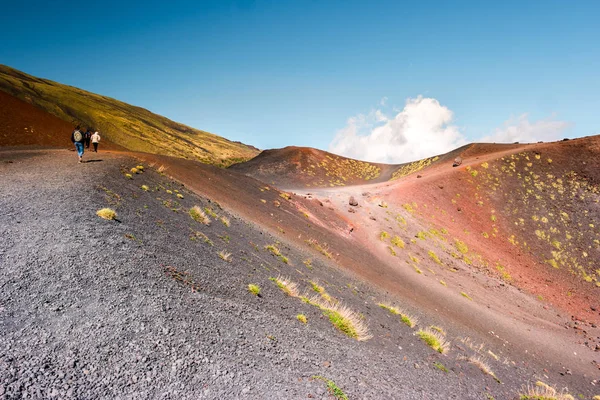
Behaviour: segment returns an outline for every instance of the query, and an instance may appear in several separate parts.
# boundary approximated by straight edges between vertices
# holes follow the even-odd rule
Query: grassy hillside
[[[42,109],[68,122],[86,127],[90,126],[102,132],[107,139],[130,150],[167,155],[198,160],[203,162],[220,166],[227,166],[237,162],[245,161],[257,155],[258,149],[238,142],[233,142],[216,135],[180,124],[142,108],[133,106],[117,100],[51,81],[34,77],[4,65],[0,65],[0,89],[16,97]]]

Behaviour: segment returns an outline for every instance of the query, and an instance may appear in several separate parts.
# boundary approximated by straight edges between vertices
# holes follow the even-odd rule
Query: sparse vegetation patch
[[[450,348],[450,344],[445,338],[445,337],[438,332],[430,329],[431,328],[421,329],[415,333],[420,337],[425,343],[435,350],[442,354],[447,352]]]
[[[286,294],[291,297],[298,297],[299,295],[297,284],[293,282],[288,278],[280,277],[275,278],[268,278],[272,281]]]
[[[334,397],[337,400],[348,400],[347,396],[333,381],[328,379],[321,376],[313,376],[314,379],[318,379],[323,381],[327,384],[327,388],[330,395]]]
[[[193,206],[189,211],[189,213],[190,217],[196,221],[205,225],[209,225],[211,221],[210,219],[199,206]]]
[[[258,285],[254,284],[249,284],[248,287],[248,291],[252,294],[256,296],[258,296],[260,293],[260,288]]]
[[[109,208],[105,208],[101,209],[96,212],[97,216],[107,220],[112,220],[116,219],[117,213],[113,210]]]

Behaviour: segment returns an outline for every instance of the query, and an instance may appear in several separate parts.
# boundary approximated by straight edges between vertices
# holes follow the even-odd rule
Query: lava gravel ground
[[[145,172],[126,177],[137,161],[122,155],[100,153],[77,165],[75,153],[62,150],[32,151],[0,151],[0,399],[32,398],[129,399],[214,399],[235,398],[262,399],[331,398],[325,383],[313,376],[322,376],[335,382],[352,399],[456,399],[515,398],[520,385],[534,379],[534,371],[509,361],[491,364],[503,385],[460,358],[467,346],[453,348],[449,355],[441,355],[424,345],[407,326],[375,305],[386,296],[358,283],[313,255],[311,270],[302,263],[309,255],[280,244],[281,251],[291,260],[288,266],[263,248],[278,241],[259,228],[224,212],[217,203],[196,196],[181,185],[146,166]],[[305,290],[309,290],[308,279],[318,280],[330,294],[364,315],[374,337],[365,343],[352,340],[336,330],[317,308],[285,295],[268,277],[290,276]],[[193,221],[186,211],[197,204],[231,220],[229,227],[214,217],[210,227]],[[97,209],[110,206],[118,212],[117,221],[104,220],[96,216]],[[260,298],[249,294],[247,284],[256,282],[262,289]],[[306,326],[295,319],[300,312],[309,317]],[[219,251],[231,253],[230,263],[220,258]],[[448,373],[436,367],[434,363],[448,367]]]

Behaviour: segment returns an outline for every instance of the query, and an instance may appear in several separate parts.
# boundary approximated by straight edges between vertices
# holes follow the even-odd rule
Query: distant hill
[[[232,166],[231,168],[259,180],[281,187],[330,187],[380,182],[390,179],[392,173],[398,166],[366,162],[340,156],[313,148],[289,146],[281,149],[266,150],[250,161]]]
[[[50,113],[73,125],[88,126],[100,131],[106,139],[129,150],[157,154],[168,155],[196,160],[219,166],[226,166],[251,159],[259,153],[259,149],[237,142],[233,142],[219,136],[178,123],[144,109],[108,97],[95,94],[81,89],[32,76],[4,65],[0,65],[0,90]]]

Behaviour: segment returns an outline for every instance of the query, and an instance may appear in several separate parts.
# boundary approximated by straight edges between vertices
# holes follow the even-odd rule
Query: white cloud
[[[380,100],[380,105],[383,106],[385,106],[387,102],[388,98],[389,97],[385,96]]]
[[[556,120],[554,116],[533,122],[529,121],[527,112],[517,117],[512,117],[504,122],[503,126],[495,129],[493,133],[480,139],[481,142],[499,142],[504,143],[523,142],[554,141],[560,139],[564,133],[570,126],[568,122]]]
[[[394,118],[389,118],[380,110],[374,110],[367,114],[349,118],[346,127],[338,131],[329,148],[331,152],[349,157],[372,162],[393,163],[403,163],[447,152],[467,143],[466,139],[456,126],[452,125],[453,115],[452,111],[439,103],[436,99],[419,97],[406,100],[405,107]]]
[[[330,152],[348,157],[366,161],[386,163],[404,163],[448,152],[470,142],[453,123],[453,112],[435,99],[419,96],[407,99],[404,109],[394,109],[395,116],[389,117],[379,109],[372,110],[367,114],[360,114],[348,119],[346,127],[338,131],[328,148]],[[515,117],[511,117],[489,135],[479,138],[476,142],[489,142],[502,143],[552,141],[561,139],[571,123],[557,120],[554,115],[530,123],[528,113]],[[387,100],[386,96],[379,102],[382,106]]]

